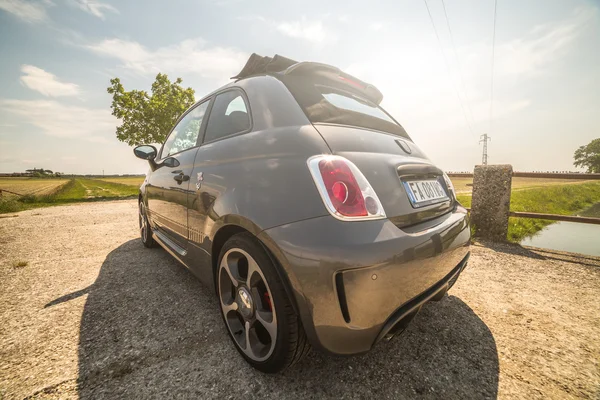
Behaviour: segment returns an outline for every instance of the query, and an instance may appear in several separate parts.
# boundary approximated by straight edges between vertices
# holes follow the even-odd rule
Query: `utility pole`
[[[482,163],[483,165],[487,165],[488,162],[487,145],[488,140],[491,141],[491,136],[490,138],[486,132],[485,134],[481,135],[481,139],[480,139],[479,143],[483,143]]]

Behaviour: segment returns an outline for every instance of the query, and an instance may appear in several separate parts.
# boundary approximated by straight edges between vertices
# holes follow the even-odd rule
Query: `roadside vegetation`
[[[600,216],[600,182],[587,182],[580,184],[567,184],[559,186],[550,186],[518,190],[512,190],[510,211],[532,212],[565,215],[575,215]],[[519,242],[526,237],[533,235],[554,221],[524,218],[509,218],[508,241]],[[471,194],[457,194],[458,201],[465,207],[471,207]]]
[[[28,190],[27,185],[20,182],[21,188],[21,192],[13,191],[25,195],[21,196],[12,195],[5,192],[0,200],[0,213],[8,213],[20,211],[28,209],[75,202],[122,199],[137,196],[139,185],[131,185],[104,181],[96,179],[76,178],[69,180],[62,180],[61,185],[55,185],[52,191],[46,190],[42,192],[34,190]],[[38,180],[29,180],[30,188],[39,184]],[[1,186],[0,187],[6,190],[11,190],[7,187]],[[27,181],[26,179],[22,179],[21,181]],[[6,180],[13,179],[8,177]]]

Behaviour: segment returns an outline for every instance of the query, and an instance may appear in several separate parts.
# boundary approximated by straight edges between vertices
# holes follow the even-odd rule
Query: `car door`
[[[210,260],[211,243],[208,237],[212,229],[214,221],[218,219],[220,210],[214,206],[221,194],[228,190],[234,190],[236,172],[241,163],[240,154],[244,152],[243,148],[236,148],[235,137],[250,131],[252,126],[248,104],[245,93],[241,90],[236,88],[231,88],[216,95],[210,109],[210,114],[207,119],[203,142],[197,152],[193,170],[190,179],[190,186],[188,222],[190,231],[189,242],[188,264],[200,278],[210,284],[211,265]]]
[[[150,174],[147,185],[149,216],[159,238],[182,256],[186,254],[188,235],[187,212],[187,198],[190,186],[190,179],[197,150],[198,138],[203,126],[204,117],[210,101],[206,101],[191,109],[182,116],[169,135],[164,143],[158,160],[159,168]]]

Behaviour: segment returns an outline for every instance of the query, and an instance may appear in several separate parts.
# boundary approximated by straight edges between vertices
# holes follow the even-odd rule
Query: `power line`
[[[490,133],[492,132],[493,110],[494,83],[494,74],[495,52],[496,25],[497,13],[497,0],[494,0],[494,8],[493,31],[492,51],[491,68],[491,75],[490,98],[490,107],[489,124],[490,128],[489,129]]]
[[[464,79],[461,66],[459,60],[456,49],[455,43],[454,43],[452,31],[450,27],[449,20],[446,9],[444,0],[441,0],[443,8],[447,26],[449,33],[453,51],[458,67],[461,86],[467,106],[471,120],[474,124],[474,119],[467,93],[466,86],[464,83]]]
[[[441,43],[432,15],[428,6],[427,0],[423,0],[425,4],[432,26],[445,64],[447,72],[451,79],[449,66]],[[469,121],[461,98],[455,83],[452,78],[452,83],[464,116],[466,122],[468,127],[472,134],[474,134],[473,130]]]

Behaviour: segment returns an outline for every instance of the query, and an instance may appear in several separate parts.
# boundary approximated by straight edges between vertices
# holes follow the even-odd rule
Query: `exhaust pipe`
[[[393,326],[388,333],[382,338],[387,341],[390,341],[393,337],[401,335],[406,329],[412,320],[417,314],[420,311],[421,307],[409,314]]]

